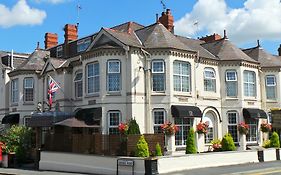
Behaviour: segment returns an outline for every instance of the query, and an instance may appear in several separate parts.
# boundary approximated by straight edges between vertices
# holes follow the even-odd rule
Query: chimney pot
[[[78,36],[78,33],[77,26],[72,24],[66,24],[64,28],[65,35],[64,33],[65,41],[65,43],[67,43],[74,40],[77,40]]]
[[[222,38],[219,34],[214,33],[213,35],[208,35],[210,36],[206,35],[205,37],[198,38],[201,40],[205,41],[206,42],[210,42],[214,41],[219,40]]]
[[[159,17],[159,22],[163,24],[170,32],[174,33],[174,19],[171,13],[170,9],[167,9],[165,14],[165,12],[162,12],[160,19]]]

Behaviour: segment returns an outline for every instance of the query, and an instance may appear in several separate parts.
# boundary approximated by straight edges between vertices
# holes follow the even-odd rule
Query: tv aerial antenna
[[[80,21],[80,12],[82,8],[79,2],[79,0],[77,2],[77,7],[76,5],[77,11],[77,29],[79,27]]]
[[[163,10],[164,11],[166,11],[166,6],[163,0],[161,0],[160,3],[162,4]]]

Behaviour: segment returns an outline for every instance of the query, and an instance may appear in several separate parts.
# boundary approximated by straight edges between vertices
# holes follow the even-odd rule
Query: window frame
[[[152,91],[157,93],[158,92],[164,92],[166,89],[166,70],[165,70],[166,68],[165,61],[160,59],[155,59],[157,60],[152,60],[151,63],[151,85]],[[160,90],[155,89],[157,88],[155,87],[154,89],[154,75],[162,75],[164,80],[163,87],[162,86]],[[155,71],[154,68],[154,63],[161,63],[159,62],[163,63],[162,66],[162,71]]]
[[[77,53],[84,52],[82,51],[88,50],[86,49],[90,46],[91,42],[91,37],[86,37],[88,38],[81,39],[77,41]],[[84,47],[81,47],[82,46]]]
[[[11,103],[18,103],[19,101],[19,80],[17,77],[16,79],[12,79],[11,82]],[[16,89],[13,89],[14,85],[13,87],[13,83],[17,82],[16,83],[16,87],[15,85]]]
[[[227,98],[228,97],[237,97],[238,93],[238,80],[237,71],[235,70],[226,70],[225,73],[226,88],[225,89]],[[232,84],[235,83],[235,94],[233,95],[229,92],[229,88],[227,88],[231,85],[232,87],[231,83]],[[234,78],[234,80],[230,80],[228,76],[226,75],[229,73],[234,73],[235,80]]]
[[[121,122],[121,116],[122,118],[121,111],[117,110],[111,110],[107,112],[108,129],[108,134],[111,135],[115,135],[119,134],[118,127]],[[118,114],[118,124],[116,125],[111,125],[111,118],[110,114]],[[110,129],[117,129],[118,132],[114,133],[111,133]]]
[[[174,83],[173,85],[174,91],[178,92],[182,92],[186,93],[191,92],[191,64],[188,62],[187,61],[183,61],[175,60],[173,63],[173,83]],[[175,86],[175,76],[178,76],[180,79],[180,90],[177,90]],[[183,78],[188,78],[188,87],[187,91],[184,91],[183,88]],[[179,74],[175,73],[175,72],[174,68],[175,64],[179,64],[180,66],[180,70]],[[187,74],[183,74],[183,68],[182,70],[183,65],[182,67],[183,64],[187,64],[188,70]]]
[[[269,100],[276,100],[276,86],[277,88],[276,76],[274,75],[266,75],[265,80],[266,95],[266,99]],[[269,84],[268,82],[268,78],[270,77],[273,78],[274,82],[273,84]],[[270,96],[269,96],[268,92],[270,89],[268,88],[272,88],[271,89],[274,93],[272,97]]]
[[[63,46],[61,45],[59,46],[57,46],[56,51],[56,56],[59,58],[63,56]]]
[[[35,82],[33,77],[25,77],[23,80],[23,96],[24,102],[33,102],[34,100],[34,84]],[[32,100],[27,100],[27,94],[26,90],[28,89],[32,89]],[[28,79],[32,80],[32,87],[26,87],[26,80]]]
[[[112,93],[116,92],[120,92],[122,88],[122,81],[121,66],[122,63],[121,62],[119,59],[109,59],[111,60],[107,60],[107,69],[106,73],[107,81],[106,79],[107,85],[107,92]],[[110,90],[110,81],[109,76],[111,75],[119,75],[119,88],[118,86],[117,90]],[[118,63],[118,71],[110,71],[110,67],[109,69],[110,63],[113,63],[114,62]]]
[[[203,74],[204,78],[204,91],[209,92],[216,92],[217,87],[216,86],[216,80],[217,82],[216,77],[216,72],[214,68],[209,67],[205,67],[204,70]],[[209,89],[211,88],[205,88],[208,86],[205,84],[207,81],[211,81],[213,84],[213,90],[207,90]],[[206,73],[207,72],[212,72],[214,76],[212,77],[207,76]]]
[[[161,127],[161,125],[165,123],[167,114],[165,109],[158,108],[160,109],[153,109],[152,113],[153,119],[153,126],[154,134],[161,133],[163,133],[161,129]],[[155,113],[157,112],[163,112],[163,123],[159,124],[161,123],[156,123],[156,119],[155,116],[156,118]],[[160,129],[157,129],[158,133],[157,131],[156,133],[156,128],[160,128]]]
[[[239,138],[238,125],[239,113],[236,111],[227,111],[227,130],[230,135],[231,133],[229,131],[229,126],[236,127],[236,134],[237,138],[236,136],[237,141],[235,141],[235,137],[233,136],[232,135],[234,142],[234,143],[238,143],[239,142]],[[229,116],[230,118],[229,114],[235,114],[235,117],[236,123],[229,123]]]
[[[246,143],[257,143],[258,141],[258,122],[259,124],[258,120],[250,119],[249,119],[245,121],[247,125],[248,123],[249,127],[249,130],[247,134],[246,135]],[[256,140],[252,140],[253,136],[252,136],[253,134],[251,129],[252,127],[256,127],[255,134],[254,132]],[[250,122],[254,122],[255,123],[250,123]]]
[[[86,64],[86,77],[85,75],[86,81],[86,91],[87,95],[89,95],[96,94],[100,92],[100,65],[98,61],[94,61],[96,62],[93,62]],[[89,79],[93,78],[91,79],[93,79],[93,88],[92,92],[89,92]],[[92,65],[93,67],[93,75],[91,76],[89,76],[89,66]],[[97,65],[98,69],[98,74],[95,75],[95,65]],[[98,79],[98,86],[95,82],[96,79]]]
[[[175,125],[177,125],[179,129],[179,131],[175,133],[175,143],[176,147],[181,147],[186,146],[186,141],[189,129],[192,128],[193,128],[194,118],[175,118],[174,120]],[[188,123],[189,124],[185,124],[184,120],[189,120]],[[179,122],[176,120],[181,120],[181,123],[177,123]],[[183,129],[188,128],[188,130],[185,130]],[[179,137],[181,138],[177,140],[178,137]],[[182,142],[178,144],[177,142]]]
[[[79,70],[75,72],[75,75],[73,80],[74,86],[74,94],[75,98],[82,98],[83,96],[83,71],[81,70]],[[79,92],[78,93],[79,87],[78,89],[79,85],[78,83],[81,83],[81,96],[78,96]],[[77,80],[76,81],[76,77],[79,75],[77,74],[82,74],[82,75],[81,79]]]
[[[248,70],[244,70],[243,75],[243,80],[244,92],[244,96],[249,97],[256,97],[257,95],[257,86],[256,79],[257,81],[256,72]],[[248,81],[249,77],[249,73],[253,73],[254,75],[254,81],[252,82]],[[254,92],[253,93],[255,94],[251,95],[249,89],[250,91],[250,85],[254,85],[254,90],[253,88]],[[248,85],[247,94],[246,94],[245,90],[246,92],[246,88],[245,84],[247,84]],[[247,73],[247,81],[245,81],[245,73]]]

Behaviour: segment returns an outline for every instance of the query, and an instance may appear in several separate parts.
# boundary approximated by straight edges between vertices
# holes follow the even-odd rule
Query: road
[[[164,175],[280,175],[281,173],[281,161],[275,161],[273,162],[253,163],[249,164],[245,164],[229,166],[215,167],[211,168],[207,168],[195,169],[186,171],[169,173]]]

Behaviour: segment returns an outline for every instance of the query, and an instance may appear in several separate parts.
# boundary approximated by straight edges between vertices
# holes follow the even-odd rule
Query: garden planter
[[[239,150],[242,151],[246,150],[246,134],[244,134],[240,133],[239,142]]]
[[[204,152],[205,144],[205,135],[202,133],[196,133],[196,140],[197,152],[200,152],[198,153],[203,152]]]
[[[167,154],[173,154],[171,153],[176,151],[175,142],[175,135],[173,134],[169,134],[171,135],[166,135],[167,144],[166,142],[167,150]]]

